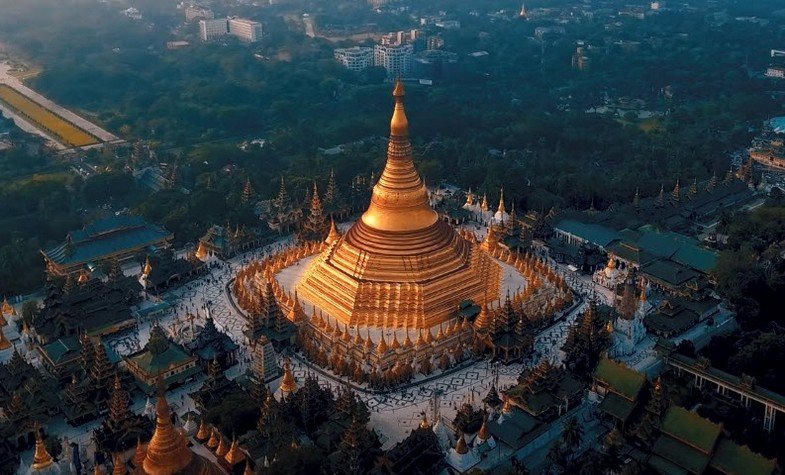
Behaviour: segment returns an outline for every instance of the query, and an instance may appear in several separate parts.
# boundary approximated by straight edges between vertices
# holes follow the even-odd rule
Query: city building
[[[228,23],[226,18],[220,19],[204,19],[199,21],[199,27],[200,37],[202,41],[211,41],[228,34]]]
[[[398,77],[403,78],[408,77],[411,72],[414,49],[413,45],[409,44],[386,45],[380,44],[374,46],[374,65],[383,67],[387,72],[387,77]]]
[[[210,8],[198,5],[191,4],[185,7],[184,12],[186,21],[189,22],[196,20],[202,19],[206,20],[210,20],[214,19],[214,12]]]
[[[369,67],[374,66],[374,48],[355,46],[350,48],[339,48],[334,50],[334,55],[336,60],[349,70],[356,71],[360,71]]]
[[[47,272],[54,276],[64,276],[94,272],[103,264],[107,264],[117,260],[121,262],[133,257],[141,251],[153,248],[167,248],[174,236],[163,228],[145,222],[140,216],[113,216],[93,222],[82,229],[69,232],[64,243],[41,252],[47,264]]]
[[[785,67],[775,66],[768,67],[765,75],[770,78],[774,78],[781,79],[785,78]]]
[[[228,18],[228,33],[244,42],[258,42],[262,35],[262,25],[258,22],[241,18]]]

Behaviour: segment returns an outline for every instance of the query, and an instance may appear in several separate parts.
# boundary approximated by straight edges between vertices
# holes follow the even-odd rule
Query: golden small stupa
[[[280,389],[283,394],[290,394],[297,390],[297,385],[290,366],[288,359],[284,361],[284,372],[282,380],[280,385]]]
[[[486,297],[496,298],[499,292],[501,269],[490,257],[460,235],[431,208],[426,187],[414,167],[407,119],[404,108],[404,86],[398,80],[393,93],[395,104],[391,121],[386,166],[373,190],[369,207],[347,232],[315,258],[297,286],[298,294],[345,325],[393,328],[430,328],[452,318],[460,302],[467,299],[482,301]]]
[[[148,256],[146,259],[145,263],[142,270],[142,274],[145,276],[149,276],[152,271],[152,267]]]
[[[12,344],[5,335],[2,326],[0,326],[0,350],[5,350],[11,348]]]
[[[39,428],[36,426],[35,433],[35,446],[33,462],[29,470],[29,474],[52,474],[52,475],[60,473],[60,467],[56,464],[46,448]]]
[[[229,465],[233,466],[245,459],[245,455],[239,448],[236,437],[234,436],[230,447],[224,458]]]
[[[224,473],[218,466],[190,450],[185,436],[175,428],[171,420],[171,410],[165,398],[163,382],[159,378],[158,387],[158,399],[156,403],[156,420],[155,429],[151,439],[147,446],[144,461],[135,471],[135,475],[171,475],[175,474],[190,475],[219,475]]]
[[[195,253],[195,257],[200,260],[204,260],[207,256],[207,252],[205,248],[204,244],[201,240],[198,245],[197,249]]]

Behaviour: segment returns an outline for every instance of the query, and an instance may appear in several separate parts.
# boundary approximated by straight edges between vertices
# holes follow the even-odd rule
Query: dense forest
[[[332,48],[346,44],[305,36],[294,12],[309,11],[319,24],[338,26],[348,18],[389,30],[416,28],[418,23],[407,14],[373,14],[359,2],[306,2],[259,8],[218,3],[218,13],[246,15],[264,22],[264,41],[250,46],[228,40],[206,44],[197,41],[195,25],[183,25],[181,10],[152,0],[135,1],[145,20],[135,22],[119,14],[118,4],[79,0],[0,0],[0,40],[11,54],[43,69],[30,85],[132,142],[145,141],[161,162],[177,166],[180,183],[190,194],[174,189],[153,193],[137,187],[125,170],[128,152],[88,152],[87,159],[113,172],[84,181],[69,174],[63,159],[42,153],[31,155],[25,145],[0,154],[0,201],[13,204],[0,212],[0,293],[26,292],[38,286],[42,264],[37,252],[106,208],[129,208],[174,230],[179,242],[193,241],[211,223],[254,221],[249,209],[238,206],[238,192],[249,177],[261,199],[275,195],[281,175],[288,179],[290,196],[302,197],[313,179],[323,185],[331,168],[345,187],[357,175],[368,176],[383,166],[384,143],[358,140],[385,135],[391,107],[390,87],[377,67],[354,74],[332,60]],[[444,180],[494,196],[502,185],[518,209],[587,208],[592,201],[599,208],[630,199],[638,187],[643,195],[654,195],[662,184],[725,172],[731,152],[746,146],[761,122],[781,108],[768,92],[777,86],[759,76],[768,54],[756,46],[783,44],[783,29],[731,20],[755,7],[729,3],[725,16],[709,22],[706,12],[665,12],[642,21],[629,18],[584,18],[567,25],[565,34],[536,37],[535,28],[554,25],[552,20],[496,21],[470,12],[475,2],[451,0],[439,6],[461,21],[461,29],[439,31],[447,50],[459,54],[458,70],[431,86],[407,85],[407,106],[418,167],[429,184]],[[593,108],[624,99],[640,99],[653,118],[592,113]],[[570,67],[577,40],[587,44],[592,66],[584,72]],[[264,148],[242,151],[236,143],[253,138],[266,138]],[[324,156],[319,149],[354,142],[342,155]],[[167,50],[165,42],[184,38],[192,43],[184,49]],[[482,8],[510,8],[509,2],[493,1]],[[488,51],[487,57],[470,57],[473,51]],[[36,17],[34,26],[21,19]]]

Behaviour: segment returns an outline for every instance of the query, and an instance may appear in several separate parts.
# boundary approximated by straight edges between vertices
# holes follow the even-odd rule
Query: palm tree
[[[576,417],[570,417],[565,424],[562,436],[562,443],[572,452],[580,446],[583,436],[583,428],[580,426]]]

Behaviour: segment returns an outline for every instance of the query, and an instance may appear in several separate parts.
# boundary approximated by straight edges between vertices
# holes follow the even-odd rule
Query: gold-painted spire
[[[430,429],[430,424],[425,413],[423,413],[423,416],[419,426],[420,429]]]
[[[2,308],[0,312],[0,315],[6,314],[7,315],[14,315],[15,313],[14,309],[10,304],[5,296],[2,304]]]
[[[482,200],[480,206],[482,211],[486,212],[489,208],[487,198],[487,194],[483,194]]]
[[[297,385],[295,379],[291,370],[290,364],[288,358],[284,362],[284,372],[280,387],[281,392],[287,395],[291,394],[297,389]]]
[[[149,276],[152,270],[151,264],[150,263],[149,256],[147,256],[145,263],[143,267],[142,274],[145,276]]]
[[[250,466],[250,464],[249,460],[246,460],[245,468],[243,474],[244,475],[253,475],[254,473]]]
[[[214,449],[218,447],[219,443],[218,433],[217,428],[213,427],[210,434],[210,437],[206,445],[208,449]]]
[[[205,423],[204,418],[202,418],[199,428],[196,435],[196,439],[200,441],[204,441],[208,439],[209,439],[210,435],[209,429],[207,427]]]
[[[93,474],[96,475],[106,475],[101,465],[96,463],[94,466],[94,469]]]
[[[142,467],[147,475],[167,475],[176,473],[184,468],[192,461],[193,453],[188,449],[185,437],[175,429],[171,419],[171,411],[165,397],[165,387],[163,381],[160,377],[157,382],[158,388],[158,395],[156,405],[156,424],[154,432],[146,450],[145,458]]]
[[[388,346],[384,337],[384,336],[383,332],[382,334],[376,349],[378,355],[384,355],[388,350]]]
[[[228,451],[225,456],[226,462],[231,466],[233,466],[241,461],[245,459],[245,455],[239,448],[236,438],[234,436],[231,445]]]
[[[487,420],[484,415],[483,417],[483,421],[480,429],[478,432],[477,437],[482,440],[485,441],[489,439],[490,437],[490,433],[487,424]]]
[[[468,447],[465,440],[464,435],[462,432],[460,432],[456,444],[455,448],[455,452],[460,455],[464,455],[464,454],[468,453]]]
[[[31,467],[34,470],[41,470],[51,466],[54,464],[53,460],[46,448],[40,432],[40,428],[36,427],[35,432],[35,437],[36,439],[33,463]]]
[[[89,277],[88,273],[84,270],[81,270],[78,279],[78,283],[83,284],[89,281]]]
[[[336,227],[334,220],[331,217],[330,229],[325,241],[326,245],[330,245],[339,240],[341,236]]]
[[[125,464],[122,460],[120,453],[113,453],[112,456],[113,464],[113,468],[112,475],[127,475],[127,468]]]
[[[219,444],[217,448],[216,449],[216,455],[220,458],[225,456],[228,452],[230,447],[229,446],[226,439],[222,434],[219,438]]]
[[[146,451],[144,446],[139,438],[137,438],[137,444],[133,458],[133,463],[135,468],[140,468],[144,461],[146,455]]]
[[[497,214],[498,213],[502,216],[506,213],[506,209],[504,201],[504,190],[505,189],[501,188],[500,193],[500,198],[497,210]]]
[[[429,205],[427,190],[415,168],[412,157],[412,149],[408,134],[408,122],[404,108],[404,88],[401,82],[397,80],[393,94],[395,103],[392,119],[386,165],[382,174],[373,189],[370,205],[361,218],[364,224],[381,231],[409,232],[428,228],[438,221],[438,215]]]
[[[2,327],[0,324],[0,350],[4,350],[9,349],[12,345],[12,344],[5,335]]]
[[[207,256],[207,252],[205,248],[204,244],[201,240],[199,242],[195,255],[197,259],[204,260]]]

